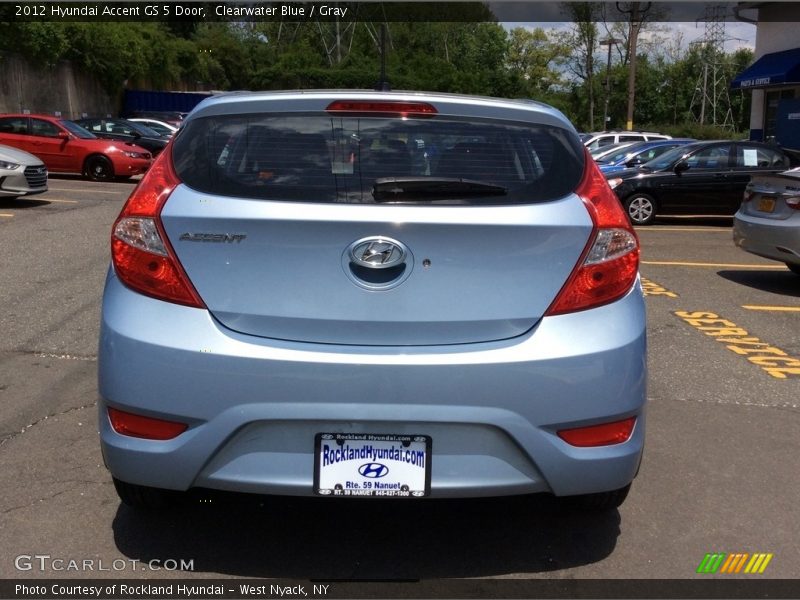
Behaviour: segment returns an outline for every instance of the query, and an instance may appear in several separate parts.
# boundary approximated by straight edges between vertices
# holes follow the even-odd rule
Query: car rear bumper
[[[245,336],[221,327],[207,311],[152,300],[125,288],[111,272],[106,285],[101,330],[99,368],[101,445],[107,466],[116,478],[139,485],[185,490],[193,486],[271,494],[313,495],[314,434],[324,432],[420,434],[432,437],[431,497],[488,496],[544,492],[567,495],[606,491],[626,486],[637,473],[643,448],[646,387],[645,311],[639,286],[621,300],[594,310],[543,319],[533,330],[518,338],[492,343],[418,347],[362,347],[300,343]],[[117,434],[109,424],[107,407],[189,423],[189,429],[173,440],[150,441]],[[632,417],[638,417],[632,437],[626,443],[595,448],[576,448],[559,439],[555,431]]]
[[[734,217],[733,239],[736,246],[750,253],[766,258],[786,263],[800,264],[800,213],[787,219],[769,219],[748,215],[738,212]]]

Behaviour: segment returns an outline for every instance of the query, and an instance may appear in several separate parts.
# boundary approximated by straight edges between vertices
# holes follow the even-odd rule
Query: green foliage
[[[572,2],[565,5],[565,16],[573,21],[568,31],[515,28],[509,31],[492,21],[485,4],[459,3],[459,13],[474,16],[474,22],[449,22],[437,20],[454,7],[433,3],[398,4],[358,3],[349,6],[362,20],[352,28],[350,23],[303,23],[261,22],[248,23],[24,22],[2,19],[9,7],[0,5],[0,55],[18,53],[37,65],[51,68],[64,59],[93,75],[112,96],[119,96],[124,88],[179,89],[244,89],[373,88],[380,75],[379,29],[370,24],[398,16],[391,11],[412,11],[432,20],[387,23],[387,72],[392,88],[435,91],[533,99],[555,105],[581,128],[603,128],[602,117],[608,97],[609,128],[623,128],[626,118],[628,66],[627,23],[616,23],[604,33],[598,22],[602,17],[596,3]],[[640,45],[637,55],[635,129],[656,129],[683,136],[714,138],[725,136],[725,130],[697,126],[696,88],[705,64],[713,60],[727,81],[754,60],[749,49],[712,57],[707,48],[697,45],[683,49],[678,40]],[[744,131],[749,124],[750,93],[731,92],[731,109],[735,130]],[[609,68],[607,50],[598,43],[610,33],[621,40],[613,49]]]
[[[735,139],[741,139],[747,136],[740,132],[736,132],[729,128],[725,128],[708,124],[702,125],[696,122],[687,121],[679,124],[665,124],[651,123],[642,125],[640,129],[648,131],[658,131],[676,137],[692,138],[700,140]]]

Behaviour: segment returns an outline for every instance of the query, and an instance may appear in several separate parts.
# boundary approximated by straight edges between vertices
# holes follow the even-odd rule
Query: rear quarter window
[[[184,183],[197,191],[223,196],[307,202],[373,203],[372,186],[377,179],[394,177],[467,179],[502,186],[508,191],[505,195],[477,195],[437,202],[464,204],[514,204],[540,202],[563,197],[575,189],[583,173],[583,149],[574,133],[555,127],[534,124],[443,118],[411,119],[368,117],[344,117],[317,114],[208,116],[190,121],[174,142],[173,155],[176,171]],[[424,197],[415,202],[429,203]]]

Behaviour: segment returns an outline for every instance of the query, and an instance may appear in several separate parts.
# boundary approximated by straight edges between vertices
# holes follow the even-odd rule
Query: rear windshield
[[[269,114],[208,117],[192,120],[176,138],[173,154],[176,171],[184,183],[198,191],[218,195],[273,200],[312,202],[374,203],[378,195],[375,181],[387,188],[386,178],[401,178],[416,185],[413,198],[396,196],[399,203],[515,204],[541,202],[562,197],[575,190],[583,172],[584,151],[575,134],[559,128],[534,124],[440,118],[407,119],[379,117],[344,117],[317,114]],[[452,187],[457,192],[442,194],[443,185],[463,179],[488,185]],[[437,193],[425,197],[425,188],[430,183]]]

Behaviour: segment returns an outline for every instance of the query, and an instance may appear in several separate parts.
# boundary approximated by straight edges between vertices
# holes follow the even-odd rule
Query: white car
[[[148,127],[165,137],[171,137],[178,129],[177,127],[163,121],[146,118],[129,118],[128,121],[139,123]]]
[[[47,191],[48,170],[40,159],[30,153],[4,145],[0,145],[0,198],[12,198],[25,195],[39,194]]]
[[[624,143],[668,139],[673,139],[669,135],[651,132],[633,131],[607,131],[605,132],[596,132],[581,135],[581,140],[590,152],[602,147],[611,145]]]

